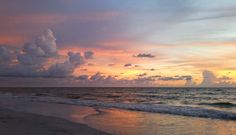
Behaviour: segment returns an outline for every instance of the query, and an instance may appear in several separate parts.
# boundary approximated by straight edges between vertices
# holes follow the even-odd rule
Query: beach
[[[108,135],[107,133],[91,128],[83,124],[75,123],[59,118],[44,116],[35,114],[20,112],[18,112],[7,109],[1,107],[0,110],[0,134],[3,135]]]
[[[104,132],[117,135],[172,135],[222,135],[234,135],[236,132],[236,124],[235,120],[225,120],[194,117],[189,117],[177,115],[144,112],[110,108],[90,107],[57,103],[40,102],[36,101],[30,101],[17,97],[1,95],[0,101],[1,113],[0,111],[1,119],[1,134],[8,135],[23,135],[27,134],[38,135],[75,135],[101,135],[107,135]]]

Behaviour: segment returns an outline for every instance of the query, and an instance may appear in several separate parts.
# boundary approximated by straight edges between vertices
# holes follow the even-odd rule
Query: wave
[[[197,117],[208,118],[216,119],[231,120],[236,120],[236,113],[218,110],[207,109],[198,107],[180,106],[174,106],[163,104],[150,104],[130,103],[111,103],[103,102],[92,100],[69,99],[65,98],[57,97],[40,97],[33,96],[29,97],[17,97],[25,100],[41,102],[45,102],[63,104],[69,104],[76,105],[93,107],[97,108],[113,108],[130,110],[137,111],[147,112],[158,113],[169,114],[185,116]]]
[[[226,108],[236,107],[236,104],[229,102],[216,102],[214,103],[199,103],[199,105],[203,105],[214,106]]]

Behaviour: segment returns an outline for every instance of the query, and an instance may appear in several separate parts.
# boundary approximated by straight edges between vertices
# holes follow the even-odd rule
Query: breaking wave
[[[177,106],[162,104],[150,104],[130,103],[113,103],[103,102],[92,100],[69,99],[65,98],[55,97],[40,97],[33,96],[29,97],[17,97],[26,100],[41,102],[45,102],[63,104],[69,104],[76,105],[93,107],[108,108],[113,108],[130,110],[137,111],[147,112],[158,113],[169,114],[185,116],[197,117],[208,118],[218,119],[231,120],[236,120],[236,113],[218,110],[209,109],[197,107],[181,106]]]

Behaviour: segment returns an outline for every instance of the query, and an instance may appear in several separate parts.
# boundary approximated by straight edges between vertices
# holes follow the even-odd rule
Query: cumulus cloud
[[[141,54],[134,55],[134,57],[141,58],[154,58],[155,56],[151,54],[139,53]]]
[[[79,67],[87,62],[87,60],[93,57],[94,53],[90,51],[85,52],[83,57],[80,52],[68,52],[66,59],[62,62],[57,62],[53,63],[50,65],[45,65],[46,63],[49,59],[53,59],[53,61],[58,61],[57,47],[56,43],[56,39],[53,34],[53,33],[49,28],[48,30],[44,32],[44,34],[38,37],[31,43],[25,43],[23,49],[14,55],[16,55],[16,60],[17,60],[16,64],[2,64],[0,67],[0,76],[6,76],[29,77],[63,77],[72,76],[73,73],[76,68]],[[0,48],[0,63],[6,62],[11,60],[12,55],[8,49],[2,46]],[[45,69],[45,66],[49,67]]]
[[[73,73],[74,69],[75,68],[73,64],[68,61],[63,62],[65,63],[57,63],[53,65],[49,68],[47,72],[49,77],[65,77],[69,76]]]
[[[26,54],[38,56],[45,56],[45,54],[44,50],[41,49],[43,48],[41,48],[35,44],[33,43],[26,43],[24,46],[23,50]]]
[[[0,76],[3,77],[3,76],[6,77],[42,77],[46,76],[45,72],[41,69],[37,67],[33,66],[23,65],[22,64],[10,65],[5,64],[0,66]]]
[[[53,65],[50,67],[49,67],[48,71],[47,71],[50,77],[65,77],[72,76],[73,73],[76,68],[80,66],[85,64],[86,63],[86,59],[84,55],[83,57],[80,52],[68,52],[68,58],[65,62],[61,63],[57,63]]]
[[[79,66],[85,64],[85,59],[80,53],[80,52],[75,53],[73,52],[68,52],[69,60],[69,62],[76,66]]]
[[[213,72],[208,70],[204,70],[202,73],[203,79],[200,85],[201,86],[214,86],[214,84],[216,84],[217,79]]]
[[[47,60],[43,57],[39,57],[27,54],[21,54],[17,56],[18,62],[20,62],[20,64],[29,65],[40,65]]]
[[[22,53],[18,54],[17,57],[18,61],[22,64],[29,65],[40,65],[44,63],[47,59],[48,57],[52,57],[56,56],[57,52],[57,49],[56,40],[54,36],[52,31],[49,28],[48,30],[44,32],[41,36],[37,37],[32,43],[25,43],[24,46]]]
[[[229,76],[225,76],[217,77],[212,71],[206,70],[205,69],[202,73],[203,79],[201,83],[200,85],[199,83],[199,86],[208,87],[222,87],[235,86],[235,83],[232,78],[228,77]]]
[[[55,55],[57,54],[57,50],[56,39],[53,34],[52,30],[49,29],[45,31],[43,35],[39,36],[35,41],[35,44],[43,50],[46,55],[50,56]]]

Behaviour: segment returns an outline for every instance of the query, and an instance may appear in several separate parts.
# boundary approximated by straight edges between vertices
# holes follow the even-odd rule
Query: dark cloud
[[[26,78],[28,77],[33,78],[42,77],[46,77],[48,76],[44,69],[42,69],[42,67],[35,66],[29,65],[18,64],[14,65],[8,64],[3,64],[1,65],[0,66],[0,76],[3,77],[19,77]]]
[[[142,66],[138,65],[134,65],[134,67],[135,67],[137,68]]]
[[[68,52],[69,62],[75,66],[79,66],[85,64],[85,59],[80,53],[80,52],[75,53],[73,52]]]
[[[233,78],[227,76],[223,76],[217,79],[221,81],[226,81],[233,80]]]
[[[87,86],[103,86],[101,87],[108,86],[140,86],[140,87],[145,85],[146,86],[154,86],[154,82],[155,80],[150,77],[144,78],[140,78],[140,77],[136,79],[131,80],[123,79],[117,79],[117,77],[116,76],[112,76],[108,75],[108,76],[102,74],[102,73],[99,72],[95,74],[90,76],[86,75],[81,75],[77,77],[76,76],[76,80],[78,80],[80,85]]]
[[[143,77],[149,75],[147,73],[144,73],[136,75],[139,77]]]
[[[133,65],[130,63],[128,63],[123,66],[125,67],[131,67]]]
[[[72,65],[74,64],[68,61],[63,62],[65,63],[57,63],[51,66],[47,71],[49,77],[66,77],[72,75],[73,72],[75,68],[75,65]]]
[[[157,69],[151,68],[150,71],[155,71]]]
[[[164,81],[172,81],[185,80],[191,80],[192,78],[192,76],[177,76],[179,75],[172,77],[165,77],[161,76],[157,79],[159,80]]]
[[[79,80],[83,80],[87,81],[89,78],[89,76],[87,75],[81,75],[76,78]]]
[[[154,58],[155,56],[151,54],[139,53],[141,54],[135,55],[134,56],[134,57],[141,58]]]
[[[84,52],[84,57],[87,59],[92,59],[94,55],[95,54],[91,51],[88,51]]]
[[[89,78],[94,81],[102,80],[106,77],[99,72],[94,75]]]
[[[0,64],[3,63],[10,62],[11,60],[11,56],[10,52],[6,47],[2,46],[0,46]]]

